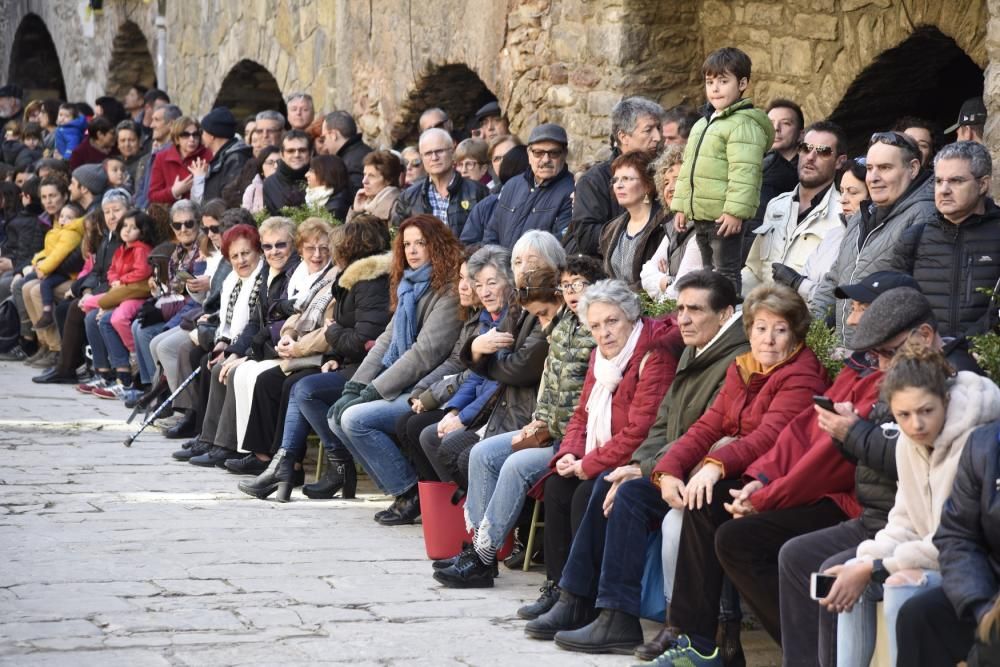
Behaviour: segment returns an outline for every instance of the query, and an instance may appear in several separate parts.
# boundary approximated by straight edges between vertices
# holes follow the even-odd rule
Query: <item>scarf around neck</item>
[[[387,368],[393,365],[413,344],[417,336],[417,304],[430,285],[432,268],[431,263],[427,262],[418,269],[406,269],[397,287],[397,307],[393,320],[393,329],[391,342],[382,360],[383,366]]]
[[[613,395],[623,377],[623,373],[634,353],[644,325],[640,318],[636,323],[622,350],[613,359],[606,359],[597,347],[595,351],[594,375],[595,381],[586,405],[588,415],[587,423],[586,454],[602,446],[612,437],[612,407]]]

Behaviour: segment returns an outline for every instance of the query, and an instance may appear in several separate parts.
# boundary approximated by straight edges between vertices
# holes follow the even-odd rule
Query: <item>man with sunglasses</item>
[[[421,114],[418,123],[419,130],[422,133],[429,129],[435,128],[442,129],[450,133],[453,131],[453,124],[447,113],[442,109],[434,107],[426,110]]]
[[[798,184],[790,191],[775,197],[768,205],[761,225],[753,229],[754,238],[742,274],[743,294],[747,294],[758,285],[779,282],[797,290],[806,301],[834,261],[844,230],[840,217],[840,195],[833,181],[837,172],[846,160],[846,135],[839,126],[828,121],[820,121],[807,128],[804,141],[798,144]]]
[[[974,142],[957,142],[945,146],[934,159],[934,196],[938,215],[927,224],[915,225],[905,231],[896,250],[893,263],[896,269],[913,275],[930,301],[943,335],[950,336],[983,334],[990,331],[997,322],[997,308],[988,292],[996,290],[1000,281],[1000,209],[989,197],[992,163],[988,150],[981,144]]]
[[[306,176],[312,155],[312,140],[308,134],[299,130],[290,130],[284,135],[281,145],[281,160],[275,173],[265,179],[263,189],[265,206],[271,215],[279,215],[282,208],[301,206],[305,201]]]
[[[534,229],[549,232],[562,241],[571,218],[574,180],[566,165],[568,138],[565,130],[559,125],[546,123],[533,128],[527,146],[530,169],[506,182],[500,192],[494,212],[485,229],[483,243],[494,243],[511,249],[524,232]]]
[[[929,173],[920,169],[920,150],[911,138],[899,132],[879,132],[872,135],[866,157],[866,179],[870,200],[862,203],[861,209],[849,221],[833,265],[813,294],[809,302],[814,317],[826,318],[829,308],[834,307],[836,319],[836,332],[840,344],[851,350],[852,327],[846,324],[850,303],[836,300],[834,290],[837,285],[857,283],[867,275],[892,268],[895,250],[905,230],[913,225],[930,222],[937,216],[933,200],[933,180]]]

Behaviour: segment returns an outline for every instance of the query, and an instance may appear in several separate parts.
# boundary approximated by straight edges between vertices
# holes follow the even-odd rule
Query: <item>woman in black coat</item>
[[[358,219],[339,228],[340,241],[334,246],[334,261],[343,268],[332,286],[333,320],[324,332],[328,349],[324,354],[325,362],[322,367],[283,377],[279,397],[284,427],[276,432],[275,455],[267,469],[254,480],[239,484],[241,491],[259,498],[267,498],[277,487],[277,462],[284,456],[294,456],[298,462],[305,455],[306,437],[314,431],[323,443],[328,463],[324,479],[303,489],[307,496],[315,498],[329,498],[342,489],[344,498],[353,497],[356,483],[355,470],[351,456],[330,430],[326,418],[326,413],[364,358],[370,345],[385,329],[391,315],[389,311],[389,281],[391,254],[382,254],[389,246],[388,231],[384,224]],[[260,375],[253,400],[273,400],[275,384],[272,370]]]

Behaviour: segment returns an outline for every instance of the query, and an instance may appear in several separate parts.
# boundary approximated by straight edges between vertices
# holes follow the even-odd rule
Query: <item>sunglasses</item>
[[[557,149],[545,150],[533,148],[529,149],[529,151],[532,156],[537,159],[540,159],[547,156],[549,159],[554,160],[561,158],[564,154],[564,149]]]
[[[831,146],[807,143],[802,141],[798,146],[798,154],[807,155],[810,153],[815,151],[818,156],[823,157],[828,157],[834,154],[834,150]]]
[[[220,225],[204,225],[203,227],[204,231],[208,234],[219,234],[221,229]]]
[[[182,132],[177,136],[182,139],[196,138],[200,138],[200,132]]]
[[[171,222],[170,225],[173,230],[178,231],[185,229],[193,229],[197,226],[197,222],[193,220],[186,220],[188,221]]]
[[[905,135],[899,132],[889,131],[891,132],[877,132],[872,135],[869,143],[869,147],[877,143],[881,143],[896,147],[906,148],[919,153],[918,147],[914,141]]]
[[[407,161],[403,161],[403,168],[406,169],[412,167],[420,167],[422,164],[422,159],[417,158]]]
[[[264,252],[269,252],[275,250],[286,250],[289,246],[289,242],[283,241],[272,244],[262,243],[261,247]]]
[[[283,153],[292,154],[305,154],[309,153],[309,148],[290,147],[283,149]]]

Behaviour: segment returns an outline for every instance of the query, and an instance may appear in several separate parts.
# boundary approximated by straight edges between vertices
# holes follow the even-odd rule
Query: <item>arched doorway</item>
[[[286,114],[286,108],[280,88],[275,78],[266,68],[251,60],[240,60],[229,72],[224,79],[212,107],[227,106],[239,121],[252,114],[270,109]]]
[[[148,88],[156,87],[155,68],[146,37],[136,23],[127,21],[119,27],[113,41],[106,88],[107,93],[121,100],[132,86],[138,84]]]
[[[830,118],[844,128],[851,139],[849,155],[859,155],[865,152],[870,135],[876,131],[888,129],[898,119],[904,116],[915,116],[934,121],[942,129],[954,123],[964,99],[983,94],[983,70],[949,37],[933,26],[920,26],[902,43],[881,53],[851,84]]]
[[[8,80],[24,89],[25,99],[66,98],[65,85],[58,55],[51,36],[43,20],[36,14],[27,14],[18,27],[12,45],[9,63]]]
[[[400,120],[395,124],[391,132],[392,143],[399,147],[415,143],[419,135],[418,120],[422,112],[431,107],[441,107],[451,117],[456,135],[463,134],[468,122],[479,108],[497,98],[475,72],[463,64],[449,64],[435,68],[422,76],[402,107]]]

